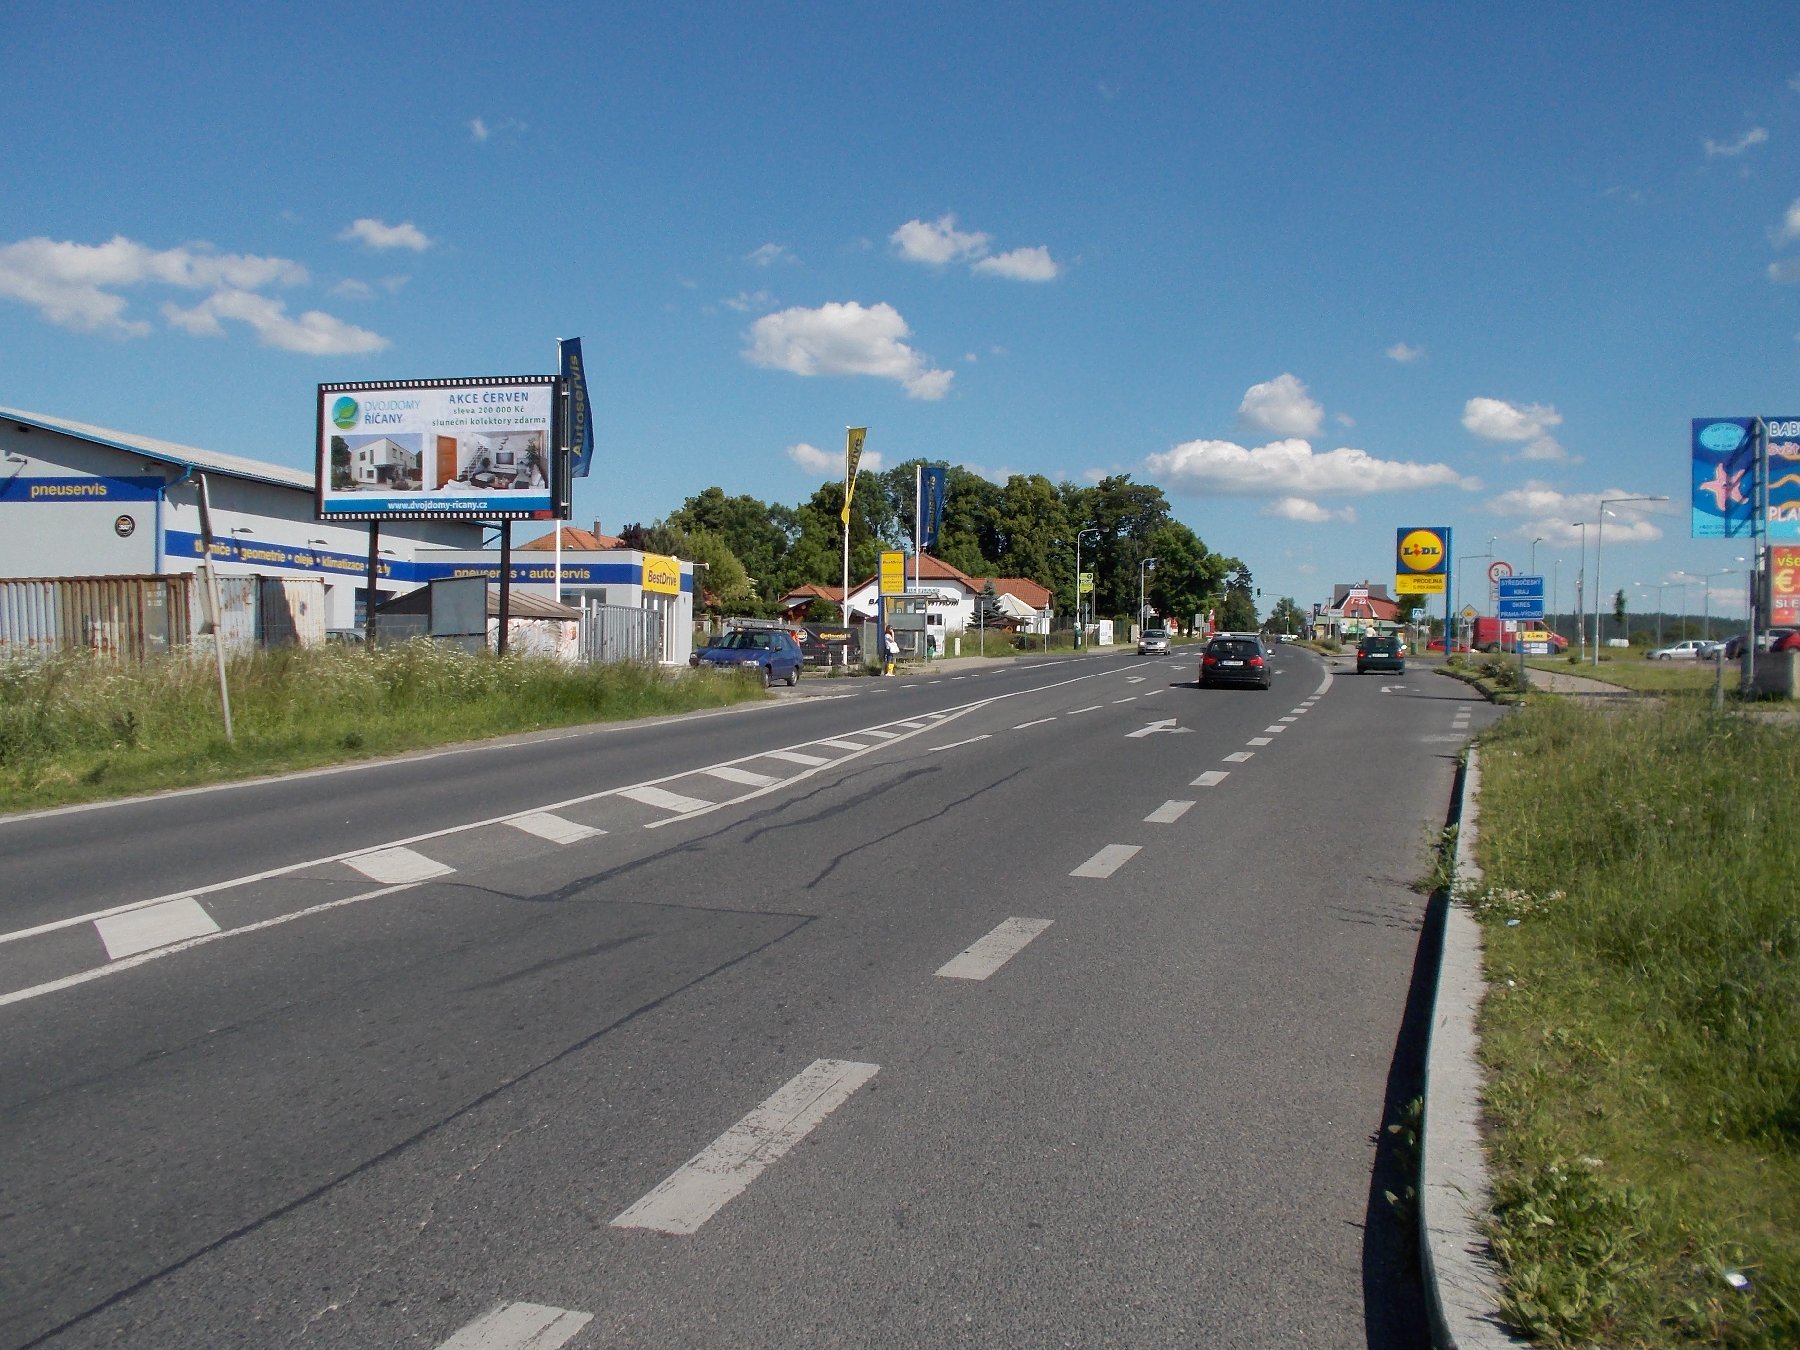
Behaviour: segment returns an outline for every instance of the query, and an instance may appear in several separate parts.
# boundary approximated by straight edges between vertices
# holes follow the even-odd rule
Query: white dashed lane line
[[[1070,876],[1094,879],[1104,879],[1109,877],[1141,850],[1141,845],[1106,845],[1088,860],[1070,872]]]
[[[1195,805],[1195,801],[1171,799],[1144,818],[1146,823],[1164,824],[1173,823]]]
[[[1103,705],[1089,705],[1089,706],[1072,710],[1067,715],[1071,716],[1092,711],[1100,710]]]
[[[1010,729],[1017,730],[1022,730],[1052,722],[1058,719],[1054,717],[1048,717],[1015,725]]]
[[[556,1350],[580,1332],[592,1318],[591,1314],[524,1302],[506,1302],[497,1306],[441,1344],[438,1350]]]
[[[637,786],[620,790],[617,795],[656,808],[681,814],[714,806],[714,802],[682,795],[652,786]]]
[[[1268,737],[1255,737],[1247,739],[1246,745],[1259,747],[1268,745],[1272,743],[1272,739]]]
[[[548,812],[536,812],[509,819],[506,824],[518,830],[559,845],[569,845],[606,833],[603,829],[578,823]]]
[[[1254,756],[1254,752],[1250,751],[1241,751],[1228,754],[1223,757],[1225,762],[1242,763],[1247,761]]]
[[[155,906],[98,920],[95,925],[110,960],[117,960],[173,943],[219,931],[219,925],[196,899],[178,898]]]
[[[642,1198],[610,1221],[613,1228],[646,1229],[679,1236],[692,1234],[879,1072],[879,1065],[822,1059],[814,1062]]]
[[[410,848],[395,846],[342,859],[346,865],[379,884],[388,885],[418,882],[453,873],[454,869]]]
[[[1192,782],[1191,786],[1202,787],[1215,787],[1224,781],[1229,775],[1229,771],[1211,770],[1203,773]]]
[[[1009,918],[936,971],[939,977],[978,981],[986,980],[1029,943],[1052,925],[1051,919]]]

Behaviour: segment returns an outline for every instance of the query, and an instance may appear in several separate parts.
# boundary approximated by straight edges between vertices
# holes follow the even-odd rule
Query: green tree
[[[1269,629],[1277,634],[1299,633],[1305,630],[1306,619],[1293,599],[1285,596],[1280,598],[1271,610],[1268,622]]]

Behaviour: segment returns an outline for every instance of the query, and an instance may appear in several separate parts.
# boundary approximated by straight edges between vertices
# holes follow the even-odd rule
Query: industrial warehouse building
[[[0,408],[0,586],[10,579],[192,577],[203,558],[199,480],[205,478],[214,541],[213,558],[221,580],[259,578],[264,584],[311,580],[322,588],[323,621],[316,630],[359,630],[367,612],[369,525],[317,520],[313,473],[17,410]],[[660,661],[685,665],[692,641],[693,564],[618,547],[563,552],[560,566],[528,537],[515,546],[510,579],[516,591],[548,599],[651,611],[660,619]],[[384,521],[379,528],[375,601],[377,607],[440,578],[500,575],[496,527],[480,521]],[[514,536],[535,528],[538,522],[521,522]]]

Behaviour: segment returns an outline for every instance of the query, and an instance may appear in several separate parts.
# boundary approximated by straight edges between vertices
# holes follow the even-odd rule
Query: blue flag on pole
[[[561,375],[569,390],[570,406],[569,426],[570,472],[573,477],[587,476],[591,468],[594,454],[594,432],[581,349],[581,339],[559,340],[559,352]]]
[[[929,551],[935,547],[938,539],[947,484],[947,466],[927,466],[922,469],[921,484],[923,498],[920,535],[922,551]]]

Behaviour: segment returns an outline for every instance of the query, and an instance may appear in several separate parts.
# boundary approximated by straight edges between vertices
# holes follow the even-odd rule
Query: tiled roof
[[[555,552],[557,533],[561,534],[563,551],[604,551],[620,549],[626,546],[620,538],[570,526],[563,526],[560,530],[514,546],[516,551],[536,551]]]

